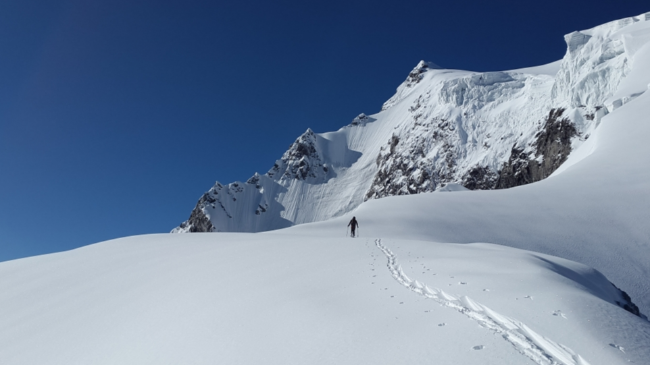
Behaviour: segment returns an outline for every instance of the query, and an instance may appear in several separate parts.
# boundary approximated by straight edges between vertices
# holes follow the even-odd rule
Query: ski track
[[[463,314],[494,333],[500,335],[514,346],[516,350],[530,359],[537,364],[544,365],[590,365],[587,361],[574,351],[535,332],[522,322],[500,314],[466,296],[457,297],[447,293],[440,289],[432,288],[416,280],[411,280],[403,271],[394,253],[381,243],[381,239],[376,239],[375,244],[385,255],[388,260],[387,266],[393,277],[401,284],[417,294],[433,300],[442,305],[454,309]]]

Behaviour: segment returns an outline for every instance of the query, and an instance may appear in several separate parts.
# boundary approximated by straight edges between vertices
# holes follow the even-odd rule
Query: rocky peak
[[[370,119],[366,114],[362,113],[353,119],[353,121],[349,124],[354,125],[364,125],[370,121]]]
[[[435,64],[431,62],[420,61],[415,67],[408,75],[406,79],[398,88],[396,94],[383,104],[381,110],[383,111],[388,109],[406,97],[412,90],[423,78],[425,73],[430,69],[439,69],[440,67]]]
[[[173,233],[183,233],[190,232],[188,233],[201,232],[210,232],[214,231],[214,227],[210,219],[209,215],[206,214],[206,207],[214,204],[217,200],[213,193],[214,193],[214,186],[211,190],[203,194],[192,211],[188,220],[180,224],[181,225],[170,232]],[[221,185],[217,182],[220,187]]]
[[[327,175],[328,169],[323,160],[317,148],[317,137],[311,129],[307,129],[307,131],[300,136],[296,140],[283,155],[265,175],[276,180],[282,180],[293,179],[314,181],[319,180]]]
[[[253,176],[246,181],[246,184],[253,185],[255,185],[256,188],[259,189],[261,188],[260,182],[261,176],[256,172]]]
[[[430,65],[426,62],[421,60],[416,66],[409,74],[407,77],[406,82],[407,87],[411,87],[415,84],[419,83],[422,78],[422,74],[428,70]]]

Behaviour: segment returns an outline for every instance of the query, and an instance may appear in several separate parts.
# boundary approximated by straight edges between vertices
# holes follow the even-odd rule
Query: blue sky
[[[349,123],[358,113],[375,113],[421,58],[446,67],[481,71],[510,69],[543,64],[562,58],[565,50],[564,33],[589,28],[605,22],[650,11],[648,1],[452,1],[338,1],[316,2],[294,1],[54,1],[2,2],[0,8],[0,261],[65,250],[113,238],[137,234],[168,232],[188,217],[198,198],[218,180],[224,183],[246,179],[256,172],[266,172],[294,139],[309,127],[318,132],[335,130]]]

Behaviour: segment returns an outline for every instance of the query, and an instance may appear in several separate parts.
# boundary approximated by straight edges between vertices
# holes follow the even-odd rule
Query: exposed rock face
[[[434,182],[431,177],[429,172],[430,168],[424,161],[414,162],[409,158],[408,153],[418,153],[412,150],[405,153],[397,153],[396,148],[400,141],[399,137],[393,135],[387,147],[382,147],[377,159],[377,163],[379,170],[375,176],[373,183],[371,187],[366,194],[366,199],[381,198],[381,197],[399,195],[408,195],[431,191],[435,188]]]
[[[214,227],[208,216],[204,213],[204,207],[208,205],[213,204],[218,201],[208,192],[207,192],[199,199],[188,220],[182,223],[179,227],[172,231],[172,233],[176,233],[184,231],[193,233],[196,232],[210,232],[214,231]]]
[[[348,168],[362,154],[348,149],[345,143],[333,137],[325,139],[309,129],[290,145],[288,149],[266,174],[255,174],[244,183],[236,182],[224,185],[218,182],[200,198],[189,219],[173,230],[172,233],[225,231],[232,232],[254,232],[287,227],[299,219],[309,220],[310,216],[305,213],[298,204],[294,204],[288,209],[278,197],[280,195],[287,200],[292,202],[303,199],[309,189],[320,186],[336,176],[336,168]],[[376,119],[360,114],[353,122],[355,127],[362,127]],[[335,157],[325,155],[323,151],[335,151]],[[297,185],[303,186],[296,190]],[[288,215],[292,220],[285,219]],[[291,192],[288,187],[294,187]]]
[[[647,316],[641,313],[637,305],[633,303],[631,298],[626,292],[622,290],[617,287],[612,282],[612,284],[618,291],[621,297],[621,301],[616,301],[616,304],[620,307],[633,314],[639,317],[643,318],[647,320]]]
[[[424,62],[425,61],[420,61],[416,67],[411,71],[407,77],[406,81],[406,85],[407,87],[411,87],[415,84],[419,83],[422,79],[422,75],[429,67],[428,63]]]
[[[351,125],[366,125],[366,123],[371,122],[370,117],[369,117],[363,113],[360,114],[355,117],[350,124]]]
[[[508,188],[539,181],[551,175],[568,157],[572,150],[572,141],[581,135],[576,128],[575,122],[565,115],[566,108],[555,108],[550,110],[535,134],[527,136],[522,133],[514,138],[515,142],[509,153],[509,158],[500,166],[480,165],[469,166],[462,160],[467,153],[462,147],[463,142],[456,130],[461,128],[456,122],[441,118],[434,117],[429,121],[424,120],[426,107],[422,98],[418,98],[410,110],[413,114],[411,127],[399,136],[395,134],[381,150],[377,158],[378,171],[365,198],[370,199],[394,195],[404,195],[435,191],[437,187],[451,183],[457,183],[471,190],[483,190]],[[583,112],[582,119],[587,122],[594,122],[594,115],[601,107],[592,108],[594,112]],[[481,147],[487,151],[493,148],[490,133]],[[502,136],[498,142],[504,141]],[[587,107],[581,106],[581,111]]]
[[[575,127],[568,118],[562,118],[565,109],[559,108],[550,111],[542,130],[535,135],[536,139],[533,143],[533,149],[527,152],[522,148],[514,145],[509,159],[500,172],[496,187],[498,189],[508,188],[539,181],[551,175],[568,157],[571,151],[571,139],[578,134]]]
[[[467,173],[462,179],[461,185],[468,189],[473,190],[488,190],[492,189],[496,186],[498,179],[498,174],[494,171],[487,167],[483,166],[476,166]]]
[[[284,154],[267,173],[268,177],[280,179],[292,179],[305,180],[309,178],[315,179],[327,176],[328,169],[324,164],[316,148],[316,136],[312,130],[309,129],[295,141]]]
[[[387,144],[381,148],[376,160],[378,170],[365,196],[365,200],[395,195],[403,195],[434,191],[438,188],[450,183],[460,184],[471,190],[496,188],[502,165],[507,159],[510,151],[506,143],[522,144],[527,145],[534,137],[535,130],[542,127],[530,123],[537,115],[539,120],[549,109],[543,110],[541,105],[531,109],[505,113],[501,111],[500,104],[526,97],[524,91],[530,83],[552,83],[553,79],[549,77],[539,77],[532,79],[525,75],[502,72],[466,73],[456,77],[446,79],[435,87],[420,92],[408,109],[408,118],[398,126]],[[397,91],[412,87],[415,80],[423,78],[428,71],[421,62]],[[528,122],[516,123],[519,116]]]

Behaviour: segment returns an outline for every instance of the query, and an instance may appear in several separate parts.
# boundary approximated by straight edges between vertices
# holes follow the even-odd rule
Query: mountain
[[[217,184],[202,197],[190,220],[176,231],[287,228],[257,233],[159,234],[120,238],[69,251],[0,263],[0,364],[345,364],[392,363],[593,365],[650,364],[650,223],[650,143],[650,13],[568,35],[568,53],[561,62],[529,69],[492,73],[442,70],[421,62],[378,115],[361,115],[340,131],[320,134],[307,130],[266,174],[256,174],[245,183]],[[343,230],[354,214],[360,223],[358,239],[345,238]],[[441,104],[445,94],[455,101]],[[516,118],[529,118],[523,127]]]
[[[200,198],[189,219],[172,232],[209,232],[213,231],[258,232],[337,217],[356,208],[364,201],[391,196],[432,192],[449,184],[459,184],[470,190],[505,189],[546,179],[595,132],[603,117],[640,95],[647,88],[643,78],[634,81],[633,75],[648,66],[634,61],[637,54],[645,52],[648,14],[612,22],[584,31],[576,31],[565,36],[567,51],[562,60],[543,66],[500,72],[477,72],[441,69],[433,64],[421,61],[376,115],[361,114],[348,125],[335,132],[315,133],[309,129],[296,140],[267,173],[254,175],[247,181],[224,185],[218,182]]]
[[[644,313],[650,312],[649,256],[650,224],[650,175],[647,167],[648,109],[647,91],[650,80],[650,12],[566,35],[567,53],[561,61],[542,66],[504,72],[484,73],[440,69],[421,62],[377,115],[361,115],[336,132],[318,134],[308,130],[289,149],[267,174],[255,176],[246,183],[217,184],[201,198],[190,219],[173,232],[208,231],[260,231],[319,221],[334,232],[341,231],[353,214],[360,218],[361,229],[378,236],[399,232],[401,237],[442,242],[488,242],[549,254],[580,262],[600,270],[619,287],[629,293]],[[409,195],[411,210],[395,210],[383,203],[391,195]],[[372,209],[382,210],[384,218],[373,223],[362,217]],[[393,227],[404,220],[419,222],[416,229]]]

